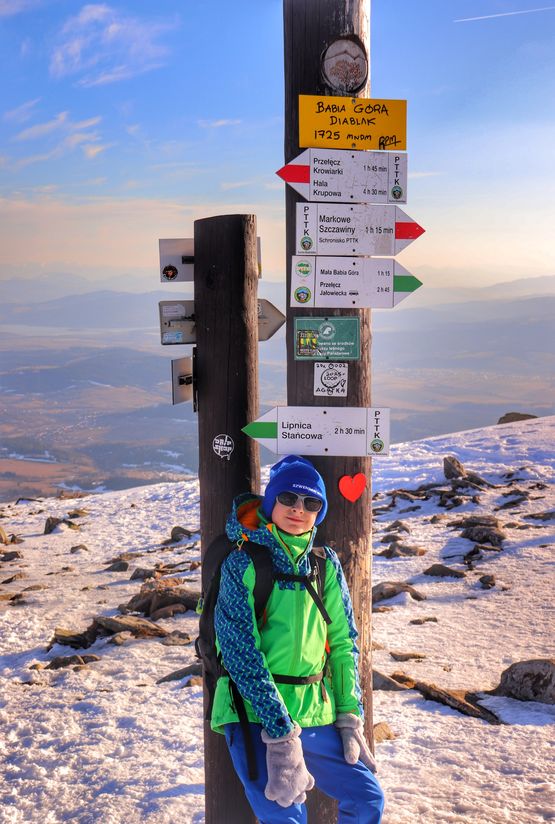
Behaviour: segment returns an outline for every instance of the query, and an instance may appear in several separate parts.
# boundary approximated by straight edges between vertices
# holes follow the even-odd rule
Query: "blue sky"
[[[181,0],[81,3],[70,0],[0,0],[0,277],[73,271],[92,278],[113,272],[152,273],[152,288],[158,287],[158,237],[191,237],[194,219],[218,213],[252,212],[258,215],[265,278],[284,279],[284,184],[274,174],[283,163],[283,57],[281,0]],[[485,285],[511,279],[553,274],[555,169],[555,6],[522,0],[372,0],[372,97],[408,99],[409,196],[406,211],[428,231],[399,256],[399,261],[430,285]]]

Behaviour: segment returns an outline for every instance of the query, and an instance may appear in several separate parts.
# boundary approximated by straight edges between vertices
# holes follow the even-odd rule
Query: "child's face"
[[[301,499],[297,499],[296,503],[292,506],[286,506],[280,503],[276,500],[272,513],[271,520],[279,529],[293,535],[300,535],[310,530],[314,526],[318,513],[305,510]]]

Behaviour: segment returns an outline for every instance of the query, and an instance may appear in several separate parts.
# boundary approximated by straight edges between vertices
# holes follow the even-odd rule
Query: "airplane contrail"
[[[538,12],[551,10],[555,10],[555,6],[553,6],[531,9],[503,13],[474,17],[458,19],[454,20],[455,23],[476,21],[496,18]]]

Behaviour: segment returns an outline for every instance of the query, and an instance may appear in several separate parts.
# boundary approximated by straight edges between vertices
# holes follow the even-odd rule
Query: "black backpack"
[[[214,617],[215,608],[219,592],[222,563],[237,546],[223,533],[215,539],[207,549],[202,562],[202,594],[197,610],[200,614],[199,625],[199,634],[195,642],[197,657],[202,661],[208,697],[206,720],[210,721],[217,680],[227,674],[217,650]],[[273,567],[271,552],[268,547],[249,541],[244,541],[240,549],[247,552],[255,567],[255,585],[253,593],[255,614],[258,621],[263,618],[265,608],[276,580],[302,582],[318,607],[326,623],[330,624],[331,620],[323,604],[326,556],[323,548],[313,548],[309,554],[310,574],[303,576],[276,572]],[[234,703],[245,738],[250,777],[256,779],[256,767],[244,702],[235,684],[230,677],[230,685]],[[323,689],[323,672],[315,676],[300,677],[272,674],[276,683],[292,683],[301,684],[321,681]]]

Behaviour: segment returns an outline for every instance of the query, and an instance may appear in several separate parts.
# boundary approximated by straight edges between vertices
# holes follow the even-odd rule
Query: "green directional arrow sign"
[[[422,285],[422,282],[415,277],[404,270],[405,274],[398,274],[395,270],[393,281],[394,290],[393,301],[393,305],[396,306],[403,300],[408,297]],[[401,268],[398,263],[396,266],[396,270]]]
[[[419,288],[422,284],[417,278],[411,275],[398,275],[394,274],[394,293],[409,293],[414,291]]]
[[[260,418],[244,427],[242,431],[265,446],[278,455],[294,454],[315,455],[356,456],[387,455],[389,451],[389,409],[382,408],[334,407],[275,407]]]
[[[421,282],[393,258],[374,258],[338,256],[308,256],[297,255],[292,258],[290,305],[294,307],[351,308],[392,308],[421,286]]]
[[[268,421],[258,420],[248,424],[248,425],[241,430],[250,437],[254,439],[273,439],[277,438],[277,421]]]

